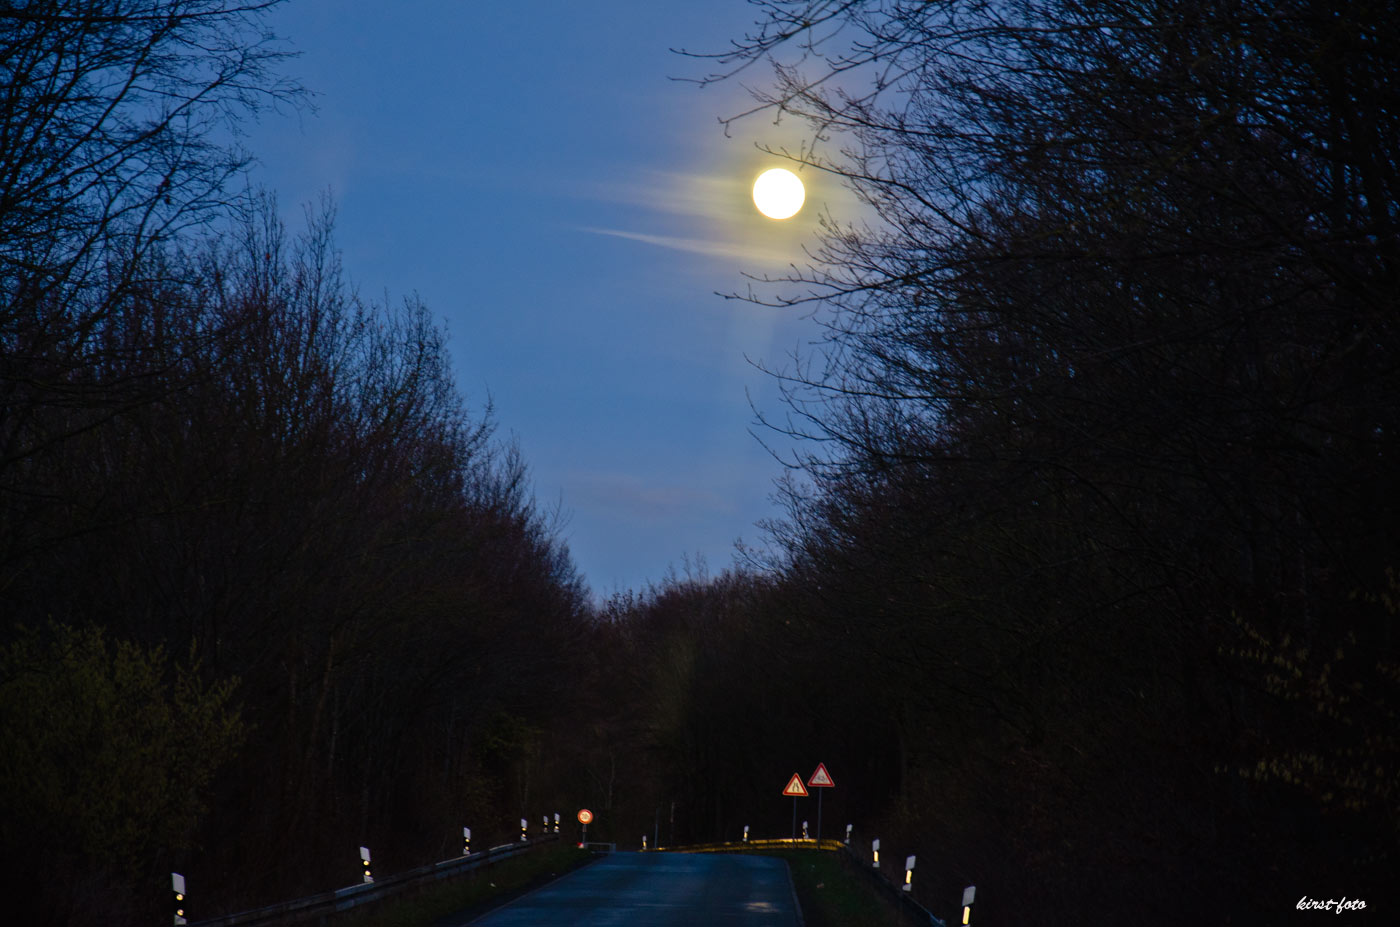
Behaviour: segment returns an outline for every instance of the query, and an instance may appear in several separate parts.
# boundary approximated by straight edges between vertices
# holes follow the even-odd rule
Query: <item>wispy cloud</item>
[[[652,234],[613,229],[582,227],[581,231],[632,240],[668,249],[719,258],[768,263],[786,263],[791,257],[791,251],[781,249],[729,242]]]
[[[573,473],[566,481],[565,491],[579,507],[602,507],[627,517],[652,520],[691,516],[701,513],[730,512],[735,510],[733,500],[713,491],[692,486],[650,484],[635,475],[617,472],[595,472]]]
[[[626,179],[597,182],[588,187],[589,195],[601,201],[643,208],[649,211],[705,220],[728,220],[747,199],[747,183],[742,174],[710,174],[652,170],[637,171]]]

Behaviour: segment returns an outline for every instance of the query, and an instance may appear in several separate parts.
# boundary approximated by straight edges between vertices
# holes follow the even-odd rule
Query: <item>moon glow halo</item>
[[[759,175],[753,186],[752,194],[756,208],[764,215],[772,219],[781,220],[789,218],[800,210],[805,200],[805,190],[801,180],[792,172],[783,168],[774,168],[765,171]]]

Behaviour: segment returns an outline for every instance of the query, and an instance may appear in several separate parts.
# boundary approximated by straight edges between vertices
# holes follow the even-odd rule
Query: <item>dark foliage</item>
[[[462,825],[475,825],[479,841],[502,842],[539,795],[511,792],[565,688],[566,653],[582,633],[586,593],[546,514],[534,505],[524,461],[494,435],[490,409],[468,410],[452,384],[443,333],[421,303],[370,304],[344,280],[332,240],[330,207],[309,213],[306,233],[288,241],[269,198],[228,196],[244,156],[214,142],[226,121],[298,96],[268,69],[280,55],[258,21],[269,3],[0,3],[0,347],[0,740],[0,814],[4,856],[0,880],[10,916],[26,924],[154,921],[165,916],[171,869],[188,876],[194,917],[342,886],[358,877],[357,846],[373,846],[382,873],[408,868],[458,852]]]
[[[884,794],[884,825],[933,863],[919,889],[936,911],[953,913],[961,880],[982,885],[981,923],[1057,923],[1091,897],[1097,921],[1165,924],[1182,916],[1182,899],[1231,923],[1277,918],[1305,891],[1382,899],[1397,852],[1396,640],[1390,570],[1396,561],[1397,337],[1397,17],[1387,4],[827,3],[761,1],[758,30],[719,59],[718,79],[766,59],[777,77],[756,107],[804,119],[841,154],[808,162],[844,177],[869,209],[863,225],[828,223],[824,246],[781,304],[817,303],[828,334],[818,352],[777,373],[787,387],[789,418],[768,424],[811,442],[783,489],[791,516],[773,528],[777,595],[805,639],[838,648],[864,687],[877,687],[900,751],[896,792]],[[854,698],[834,725],[857,730]]]

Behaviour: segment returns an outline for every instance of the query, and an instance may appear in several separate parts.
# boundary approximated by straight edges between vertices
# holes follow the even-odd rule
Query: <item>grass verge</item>
[[[901,923],[899,907],[881,894],[865,875],[854,870],[843,853],[801,849],[759,850],[763,854],[782,858],[788,862],[792,874],[795,890],[802,909],[806,927],[895,927]]]
[[[434,927],[449,917],[452,924],[465,923],[484,913],[593,860],[592,854],[571,844],[562,844],[510,858],[493,865],[469,872],[460,878],[425,887],[412,897],[388,901],[363,911],[352,911],[334,920],[335,927]]]

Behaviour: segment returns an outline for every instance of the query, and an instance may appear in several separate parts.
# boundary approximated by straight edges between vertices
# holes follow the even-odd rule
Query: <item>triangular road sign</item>
[[[819,763],[817,768],[807,782],[808,787],[834,787],[834,782],[823,763]]]
[[[805,797],[809,794],[804,786],[799,774],[794,773],[782,793],[784,796],[801,797]]]

